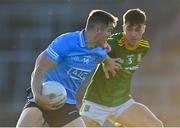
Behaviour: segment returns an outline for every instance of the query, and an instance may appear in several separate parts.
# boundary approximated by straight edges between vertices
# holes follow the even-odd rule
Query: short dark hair
[[[113,23],[114,28],[117,24],[118,18],[114,16],[110,13],[103,10],[92,10],[89,14],[86,24],[86,28],[88,29],[93,28],[96,24],[101,23],[99,24],[103,24],[107,26],[108,26],[109,23]]]
[[[127,10],[123,16],[123,25],[127,23],[130,23],[132,25],[145,24],[146,22],[146,16],[145,12],[138,8],[134,8],[136,9],[129,9],[128,12]]]

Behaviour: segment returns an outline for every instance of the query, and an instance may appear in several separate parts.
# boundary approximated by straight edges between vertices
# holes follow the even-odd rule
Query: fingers
[[[106,69],[103,65],[103,70],[106,78],[109,79],[109,74],[107,69],[106,71]]]
[[[39,106],[45,110],[56,110],[60,108],[64,105],[66,98],[62,99],[62,101],[54,101],[51,99],[48,98],[50,97],[45,97],[47,96],[43,97],[43,98],[42,102],[38,103]]]
[[[114,70],[117,71],[120,69],[120,64],[115,64],[112,68],[113,72]]]
[[[116,70],[118,69],[111,69],[113,68],[109,69],[110,68],[103,67],[103,69],[106,79],[109,79],[109,71],[111,73],[113,77],[116,75]]]
[[[113,60],[118,61],[122,58],[112,58]]]
[[[66,101],[66,97],[62,97],[64,98],[60,98],[62,99],[58,101],[51,101],[50,106],[51,104],[51,110],[55,110],[61,108],[63,106]]]
[[[111,70],[113,71],[111,72],[113,77],[116,75],[116,71],[115,70]]]
[[[119,64],[120,58],[112,58],[112,59],[115,64],[115,65],[120,66],[122,65]]]
[[[109,75],[108,71],[104,71],[106,79],[109,79]]]
[[[107,71],[108,70],[104,71],[104,72],[106,79],[109,79],[109,71],[111,73],[113,77],[115,76],[117,72],[115,70],[111,70]]]
[[[106,63],[104,63],[103,68],[104,73],[106,78],[109,79],[110,77],[109,73],[114,77],[117,73],[120,68],[121,70],[121,64],[119,63],[120,59],[121,58],[111,58],[107,59]]]
[[[51,110],[56,110],[62,108],[64,106],[64,102],[63,104],[59,104],[55,106],[52,106]]]
[[[114,61],[112,61],[110,66],[109,64],[109,68],[112,69],[109,71],[113,70],[112,71],[116,70],[117,72],[120,68],[122,66],[118,63]]]
[[[102,66],[106,79],[109,79],[109,75],[108,70],[106,70],[105,66],[104,68],[104,63]]]
[[[118,63],[117,63],[114,65],[118,68],[122,66]]]
[[[49,110],[56,110],[62,107],[63,107],[64,103],[59,103],[61,102],[56,103],[58,102],[54,103],[50,102],[52,103],[48,105],[47,108]]]

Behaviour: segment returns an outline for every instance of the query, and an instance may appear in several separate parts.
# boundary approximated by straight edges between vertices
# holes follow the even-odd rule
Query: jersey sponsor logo
[[[67,72],[68,75],[72,78],[78,80],[85,80],[86,76],[88,75],[90,71],[89,70],[85,70],[78,68],[70,68]]]
[[[137,70],[139,67],[139,65],[135,65],[137,66],[125,67],[126,70]]]
[[[120,63],[120,69],[131,70],[131,71],[136,70],[139,68],[139,65],[137,65],[133,66],[133,64],[137,63],[135,62],[140,62],[142,58],[142,54],[139,54],[136,56],[132,54],[128,55],[126,55],[125,58],[119,58],[118,62]]]

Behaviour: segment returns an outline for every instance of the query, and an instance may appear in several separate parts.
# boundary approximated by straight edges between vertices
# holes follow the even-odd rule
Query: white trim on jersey
[[[50,46],[47,51],[55,58],[58,58],[59,56]]]
[[[75,69],[80,71],[91,72],[91,70],[87,70],[82,68],[72,67],[71,68],[71,69]]]
[[[86,46],[84,41],[84,37],[83,34],[84,30],[83,30],[78,34],[80,34],[79,38],[80,36],[80,43],[81,47],[85,47]]]

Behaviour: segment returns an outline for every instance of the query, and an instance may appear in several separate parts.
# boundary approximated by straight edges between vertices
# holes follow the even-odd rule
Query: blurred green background
[[[132,92],[133,97],[138,101],[148,106],[163,122],[165,126],[180,126],[180,92],[180,68],[179,70],[180,62],[180,0],[99,0],[0,0],[0,78],[0,126],[15,126],[17,120],[24,105],[26,92],[24,91],[30,84],[30,78],[34,65],[35,60],[39,53],[48,46],[51,41],[59,35],[65,32],[80,30],[84,28],[87,16],[92,9],[102,9],[111,12],[119,18],[119,22],[115,31],[121,31],[122,16],[125,11],[131,8],[140,8],[146,12],[147,18],[147,26],[145,36],[150,40],[151,48],[147,56],[145,57],[140,69],[135,75],[132,82],[133,87]]]

